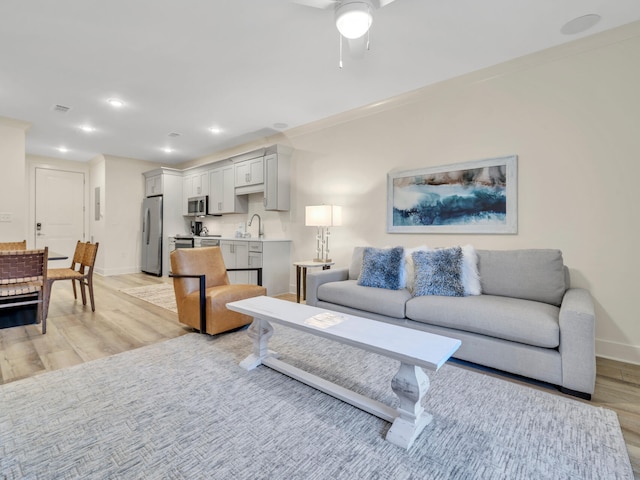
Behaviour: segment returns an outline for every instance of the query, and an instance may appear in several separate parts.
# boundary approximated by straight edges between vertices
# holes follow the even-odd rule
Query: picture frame
[[[387,173],[387,233],[493,234],[517,234],[517,155],[506,156],[426,168]]]

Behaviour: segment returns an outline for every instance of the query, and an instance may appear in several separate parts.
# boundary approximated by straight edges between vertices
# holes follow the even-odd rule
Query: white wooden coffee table
[[[461,345],[461,341],[412,329],[354,316],[264,296],[260,296],[226,304],[228,309],[253,316],[254,320],[247,333],[254,341],[253,352],[239,364],[248,371],[262,364],[280,372],[392,423],[386,437],[387,441],[406,449],[410,448],[419,434],[432,421],[432,416],[423,410],[421,402],[429,387],[429,380],[422,368],[437,371]],[[273,322],[389,357],[401,361],[400,369],[391,381],[391,388],[401,401],[396,409],[335,384],[277,359],[277,353],[268,350],[268,339],[273,335],[273,328],[269,322]]]

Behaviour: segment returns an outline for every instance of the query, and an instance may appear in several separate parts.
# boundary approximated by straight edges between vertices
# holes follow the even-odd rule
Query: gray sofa
[[[355,247],[351,267],[311,272],[307,276],[307,304],[404,326],[459,339],[463,344],[453,357],[558,386],[564,392],[590,400],[595,385],[595,321],[593,300],[588,290],[570,287],[568,269],[564,265],[561,251],[543,249],[502,251],[494,250],[477,250],[477,262],[482,293],[478,295],[455,297],[430,295],[414,297],[406,287],[398,290],[360,286],[357,281],[362,267],[362,247]]]

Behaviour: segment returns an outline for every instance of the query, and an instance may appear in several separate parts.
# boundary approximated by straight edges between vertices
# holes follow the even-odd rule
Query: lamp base
[[[330,259],[328,259],[314,258],[313,261],[314,262],[321,263],[325,263],[333,261]]]

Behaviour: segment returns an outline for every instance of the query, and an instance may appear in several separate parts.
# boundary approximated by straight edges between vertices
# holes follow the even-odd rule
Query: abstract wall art
[[[387,232],[392,233],[457,233],[512,234],[517,233],[517,155],[480,160],[449,165],[397,172],[389,172],[387,180]]]

